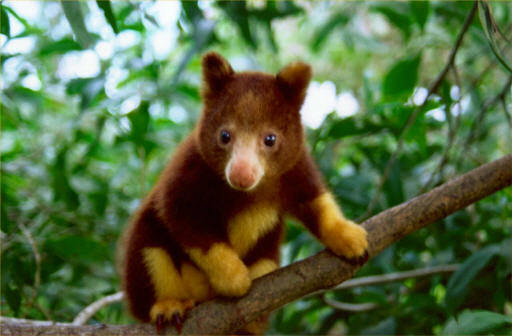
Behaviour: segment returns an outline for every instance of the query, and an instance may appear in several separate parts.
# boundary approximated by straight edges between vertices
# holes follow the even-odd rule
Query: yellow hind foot
[[[180,332],[186,311],[194,307],[195,303],[194,301],[189,299],[185,300],[168,299],[156,302],[151,308],[150,313],[151,322],[156,324],[158,334],[159,332],[160,334],[164,327],[170,323]]]

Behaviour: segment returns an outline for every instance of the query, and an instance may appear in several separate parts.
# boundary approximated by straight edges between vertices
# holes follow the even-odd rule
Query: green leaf
[[[65,260],[88,263],[88,262],[105,260],[108,256],[108,249],[106,245],[90,238],[86,238],[81,236],[74,235],[70,236],[67,236],[55,239],[51,239],[46,242],[45,247],[46,251],[59,257]]]
[[[193,57],[197,55],[197,52],[202,50],[205,48],[216,39],[214,32],[215,24],[208,20],[200,20],[197,25],[194,26],[193,39],[193,44],[190,48],[182,57],[177,67],[177,69],[171,81],[171,86],[174,87],[178,85],[181,74],[185,69],[187,65]]]
[[[9,18],[7,12],[4,7],[0,3],[1,15],[1,29],[0,33],[6,35],[9,39],[10,35],[10,29]]]
[[[17,99],[19,99],[32,104],[42,106],[40,105],[44,104],[45,98],[44,94],[42,92],[33,90],[29,88],[22,86],[16,86],[9,88],[11,94]]]
[[[182,9],[187,19],[190,23],[194,24],[204,17],[201,10],[198,5],[197,1],[183,0],[181,2]]]
[[[16,37],[23,37],[28,35],[29,34],[36,34],[41,32],[42,31],[30,25],[27,20],[26,20],[15,12],[12,8],[3,6],[2,7],[5,11],[9,13],[18,21],[24,26],[25,31],[20,34],[16,35]]]
[[[136,9],[136,6],[133,4],[129,2],[122,2],[122,6],[117,12],[117,20],[121,21],[119,22],[124,22],[127,17]]]
[[[179,83],[181,84],[177,85],[175,89],[177,93],[178,93],[184,97],[191,100],[196,102],[200,101],[200,96],[198,88],[196,86],[190,85],[186,83]]]
[[[108,0],[97,0],[96,2],[99,8],[101,8],[103,11],[106,19],[112,28],[115,34],[119,34],[119,31],[115,17],[111,6],[111,2]]]
[[[293,1],[267,1],[264,8],[252,9],[246,13],[252,18],[253,18],[262,23],[266,33],[268,41],[270,45],[274,52],[278,52],[278,46],[275,40],[273,31],[272,30],[272,22],[274,19],[283,18],[288,16],[295,15],[302,12],[302,9],[296,5]]]
[[[71,186],[69,180],[67,169],[67,155],[68,147],[64,145],[59,151],[53,164],[51,168],[52,182],[55,200],[60,200],[64,201],[67,205],[69,209],[74,210],[79,207],[79,199],[78,195],[75,190]]]
[[[149,105],[147,101],[143,101],[138,108],[128,114],[128,119],[130,120],[131,128],[131,134],[133,138],[139,141],[143,139],[148,131],[149,127],[150,118],[149,111]]]
[[[349,16],[345,13],[336,13],[323,25],[320,28],[316,33],[313,39],[312,46],[313,51],[318,51],[327,39],[327,38],[332,31],[339,26],[345,26],[349,21]]]
[[[118,142],[128,141],[133,143],[137,154],[139,155],[141,150],[143,150],[144,155],[148,155],[158,145],[149,137],[149,133],[153,130],[153,125],[151,117],[149,113],[149,101],[142,101],[139,107],[134,110],[127,115],[130,122],[131,128],[130,132],[123,136],[117,138]]]
[[[449,319],[440,333],[440,335],[470,335],[491,333],[494,330],[506,324],[512,324],[512,317],[489,311],[479,310],[464,310],[455,320],[453,317]]]
[[[390,70],[386,75],[383,82],[383,95],[389,98],[397,98],[410,96],[417,82],[418,76],[418,70],[421,60],[421,54],[416,55],[416,56],[403,59],[394,64]]]
[[[428,0],[427,1],[423,0],[417,1],[419,0],[414,0],[409,2],[410,10],[415,21],[421,29],[422,30],[423,30],[427,21],[429,15],[430,9],[430,4]]]
[[[87,30],[85,25],[84,18],[81,8],[82,1],[71,1],[61,0],[61,4],[65,15],[69,23],[77,41],[83,48],[87,48],[93,44],[93,38]]]
[[[375,325],[364,328],[360,333],[362,335],[391,335],[396,334],[396,321],[394,317],[388,317]]]
[[[358,122],[354,116],[348,117],[334,120],[333,122],[329,123],[329,127],[326,133],[326,138],[340,139],[340,138],[376,132],[383,128],[373,123],[368,120],[363,120]]]
[[[391,2],[381,4],[371,7],[371,10],[378,12],[382,14],[387,18],[390,23],[396,27],[401,31],[403,35],[405,40],[408,40],[411,34],[411,21],[409,17],[409,12],[406,3]]]
[[[264,8],[260,9],[252,9],[249,14],[260,21],[265,22],[269,22],[277,18],[283,18],[287,16],[294,15],[298,14],[303,12],[302,8],[298,6],[292,1],[267,1]]]
[[[419,151],[422,155],[426,155],[427,151],[427,127],[425,115],[422,111],[416,117],[416,118],[405,136],[404,140],[409,143],[413,143],[417,145]]]
[[[336,120],[330,124],[329,130],[327,132],[327,137],[338,139],[344,137],[354,135],[359,133],[359,131],[355,121],[354,117],[348,117],[342,119]]]
[[[82,50],[82,47],[76,42],[72,39],[68,38],[63,38],[63,39],[43,45],[39,51],[39,56],[47,56],[55,54],[64,54],[70,51],[77,50]]]
[[[103,216],[105,213],[109,200],[109,185],[106,183],[102,183],[99,187],[97,191],[94,192],[89,194],[89,196],[91,199],[95,213],[99,216]]]
[[[277,53],[279,51],[277,43],[275,40],[273,31],[272,30],[271,22],[270,20],[263,23],[265,30],[267,34],[267,38],[269,43],[272,48],[273,52]]]
[[[450,309],[453,310],[457,308],[464,300],[469,284],[482,269],[486,266],[493,256],[500,252],[499,246],[491,245],[476,252],[468,258],[454,274],[450,278],[447,285],[446,292],[445,301]]]
[[[156,63],[152,63],[144,67],[139,70],[135,70],[131,71],[125,79],[121,81],[117,84],[117,88],[121,88],[126,85],[132,82],[136,81],[140,81],[142,79],[148,79],[155,82],[157,81],[159,73],[159,67]]]
[[[72,80],[67,84],[66,89],[66,93],[70,95],[77,94],[81,94],[81,102],[80,106],[82,110],[91,107],[100,94],[104,93],[104,89],[105,79],[101,76],[97,77],[91,78],[77,78]]]
[[[5,295],[7,302],[9,306],[13,311],[15,315],[17,315],[19,311],[19,309],[21,305],[21,298],[20,291],[17,287],[13,288],[9,285],[7,285],[5,291]]]
[[[244,39],[253,49],[257,49],[257,42],[252,32],[249,22],[249,13],[246,7],[246,1],[227,1],[225,2],[218,2],[219,7],[223,10],[226,14],[238,27]]]
[[[389,175],[383,186],[383,190],[386,197],[387,204],[389,208],[390,207],[402,203],[404,200],[403,184],[402,183],[403,176],[401,167],[400,160],[397,159],[393,164],[390,171]]]

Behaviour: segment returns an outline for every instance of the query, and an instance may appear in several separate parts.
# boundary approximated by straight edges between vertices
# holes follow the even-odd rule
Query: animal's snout
[[[257,168],[249,162],[245,160],[240,159],[235,161],[231,166],[228,175],[229,182],[236,188],[245,190],[250,189],[255,186],[257,178]]]

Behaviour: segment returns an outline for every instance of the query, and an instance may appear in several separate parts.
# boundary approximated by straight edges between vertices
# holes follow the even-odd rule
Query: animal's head
[[[303,129],[299,112],[305,97],[306,90],[311,77],[311,69],[309,65],[299,62],[288,65],[275,75],[256,72],[234,72],[230,64],[219,54],[211,52],[203,56],[202,62],[203,80],[202,94],[204,105],[202,116],[198,128],[199,149],[205,161],[235,189],[247,191],[255,189],[262,181],[274,179],[293,167],[302,153],[304,144]]]

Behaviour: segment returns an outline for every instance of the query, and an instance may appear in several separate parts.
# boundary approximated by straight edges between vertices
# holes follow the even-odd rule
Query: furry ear
[[[286,66],[276,75],[276,79],[279,86],[285,95],[286,96],[291,99],[291,98],[298,99],[300,103],[302,103],[310,80],[312,76],[312,72],[311,68],[308,64],[301,62],[296,62]]]
[[[228,80],[234,75],[234,71],[228,61],[219,54],[215,52],[208,52],[203,56],[202,61],[203,85],[204,94],[208,95],[208,94],[220,91]]]

